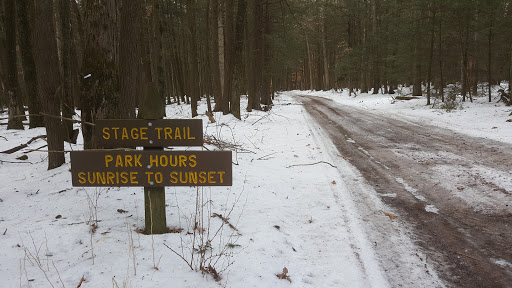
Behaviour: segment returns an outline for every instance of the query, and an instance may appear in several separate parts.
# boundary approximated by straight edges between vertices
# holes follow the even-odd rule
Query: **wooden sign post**
[[[163,147],[172,146],[203,146],[202,119],[163,119],[163,107],[153,104],[147,96],[144,106],[144,112],[145,120],[97,120],[95,130],[98,147],[105,148],[117,148],[144,147],[144,150],[98,150],[76,151],[71,152],[71,162],[72,182],[73,186],[88,187],[99,187],[144,186],[145,217],[146,234],[161,234],[167,232],[165,204],[165,186],[232,186],[232,155],[230,151],[163,151]],[[148,96],[157,95],[153,88],[148,89]]]

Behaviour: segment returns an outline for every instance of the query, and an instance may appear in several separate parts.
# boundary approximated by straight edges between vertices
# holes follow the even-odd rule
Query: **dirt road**
[[[399,221],[412,228],[412,234],[417,244],[421,246],[448,287],[512,287],[512,218],[512,145],[467,136],[414,121],[397,120],[381,114],[338,104],[331,100],[317,97],[299,96],[306,110],[330,137],[340,154],[362,173],[365,179],[383,199],[399,216]]]

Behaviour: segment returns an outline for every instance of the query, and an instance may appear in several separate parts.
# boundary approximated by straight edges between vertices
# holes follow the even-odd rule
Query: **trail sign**
[[[106,149],[98,150],[76,151],[71,152],[71,162],[72,182],[73,186],[88,187],[101,187],[144,186],[145,228],[147,234],[162,234],[168,231],[166,224],[166,215],[165,186],[232,186],[232,151],[163,151],[163,147],[174,146],[203,146],[203,140],[202,119],[161,119],[165,114],[164,104],[159,97],[156,83],[152,82],[146,86],[146,95],[143,99],[144,115],[149,119],[96,120],[94,132],[97,148],[125,148],[144,147],[144,150],[110,150]]]
[[[71,162],[72,182],[73,186],[90,187],[114,187],[136,186],[153,187],[176,186],[232,186],[232,151],[168,151],[148,150],[118,151],[93,150],[89,151],[71,151]]]
[[[95,133],[96,142],[99,148],[140,147],[156,147],[179,146],[203,146],[203,132],[201,119],[158,119],[154,120],[124,119],[120,120],[116,119],[104,119],[102,120],[96,120]]]

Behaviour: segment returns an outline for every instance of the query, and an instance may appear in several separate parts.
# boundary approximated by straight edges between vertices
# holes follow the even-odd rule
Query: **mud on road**
[[[365,179],[381,197],[385,204],[393,208],[406,226],[411,227],[416,242],[424,251],[447,286],[458,287],[512,287],[512,203],[512,145],[480,138],[471,137],[448,130],[423,124],[419,122],[393,119],[384,115],[338,104],[331,100],[317,97],[297,96],[307,111],[330,137],[340,154],[362,173]]]

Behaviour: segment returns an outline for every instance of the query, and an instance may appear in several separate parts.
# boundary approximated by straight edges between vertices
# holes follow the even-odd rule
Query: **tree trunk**
[[[139,89],[140,81],[140,74],[143,70],[140,60],[142,56],[142,43],[143,39],[140,39],[139,31],[142,27],[142,14],[143,12],[141,2],[137,1],[124,0],[122,4],[121,13],[121,22],[119,50],[120,56],[119,66],[120,74],[120,98],[119,117],[125,119],[132,119],[136,118],[136,100]]]
[[[260,100],[263,92],[263,46],[264,22],[263,5],[262,1],[257,0],[253,0],[253,27],[250,42],[250,50],[251,74],[249,78],[250,83],[249,96],[247,111],[252,111],[252,109],[261,110]]]
[[[427,105],[431,105],[431,92],[432,72],[434,49],[435,19],[436,13],[435,11],[431,11],[432,15],[431,19],[432,23],[430,34],[431,34],[430,42],[429,59],[428,69],[427,80]]]
[[[187,14],[190,32],[190,44],[189,51],[190,55],[189,64],[189,75],[191,106],[191,113],[192,117],[196,117],[198,115],[197,108],[197,102],[199,99],[199,84],[192,79],[199,79],[198,66],[198,62],[196,38],[195,3],[196,0],[187,0],[188,5]]]
[[[18,105],[20,94],[18,88],[18,78],[16,50],[16,17],[15,19],[16,11],[15,0],[5,0],[5,8],[6,14],[4,17],[5,21],[7,56],[7,93],[9,101],[9,107],[8,124],[7,129],[24,129],[21,116],[24,115],[24,111],[19,109],[19,105]]]
[[[117,7],[115,1],[88,0],[85,4],[84,18],[86,29],[86,40],[82,70],[82,81],[81,85],[82,95],[81,101],[82,113],[82,120],[88,122],[94,123],[95,119],[101,119],[118,118],[119,96],[117,38]],[[95,147],[95,143],[93,126],[82,123],[82,131],[84,139],[84,148],[90,149]]]
[[[72,90],[72,83],[73,79],[71,75],[71,46],[72,42],[71,33],[71,23],[70,19],[71,11],[70,0],[60,0],[61,16],[62,46],[61,60],[63,76],[62,79],[62,115],[66,118],[72,118],[75,112]],[[63,121],[63,134],[64,140],[71,142],[75,142],[73,135],[73,123],[70,121]]]
[[[209,43],[210,47],[209,52],[209,58],[211,62],[211,72],[212,92],[215,102],[214,111],[221,111],[221,100],[222,94],[220,80],[220,74],[219,51],[219,39],[218,10],[218,0],[210,0],[211,10],[209,22],[210,24],[210,31]]]
[[[488,99],[490,103],[492,100],[491,91],[492,93],[492,47],[493,27],[493,21],[491,16],[491,24],[489,28],[488,39],[488,88]]]
[[[245,69],[243,53],[246,22],[247,12],[247,0],[238,0],[237,7],[237,13],[235,25],[234,57],[234,68],[235,70],[234,75],[234,92],[231,99],[231,106],[230,108],[231,112],[236,118],[241,119],[240,108],[240,95],[245,92]]]
[[[224,87],[222,100],[221,106],[223,114],[229,114],[229,101],[232,97],[233,90],[234,66],[234,60],[233,62],[234,54],[234,0],[225,0],[225,6],[226,12],[225,12],[224,35],[225,42],[224,52],[225,58],[224,72]]]
[[[36,20],[34,28],[34,52],[37,75],[38,88],[43,112],[49,116],[44,119],[47,133],[48,151],[48,169],[52,169],[60,166],[65,162],[61,120],[55,117],[60,116],[59,101],[58,92],[59,94],[60,76],[55,26],[53,20],[53,5],[52,0],[36,0]]]
[[[19,21],[20,25],[19,30],[20,50],[24,73],[24,78],[28,96],[28,110],[30,115],[29,122],[29,128],[44,127],[43,116],[31,116],[41,113],[41,106],[38,95],[37,86],[37,76],[33,53],[33,48],[31,36],[32,36],[32,29],[34,17],[34,0],[21,0],[16,2]]]

